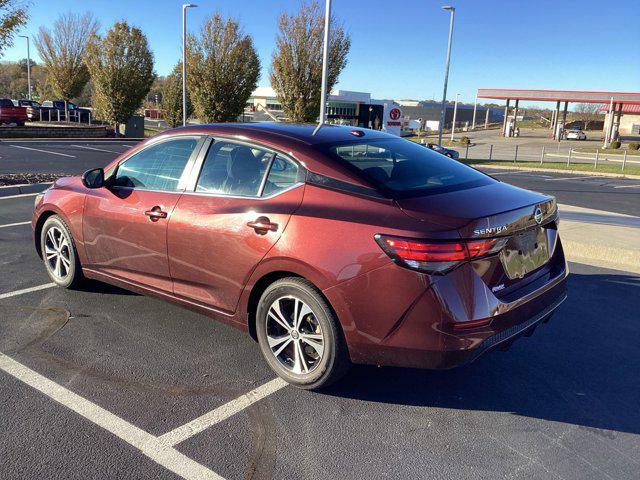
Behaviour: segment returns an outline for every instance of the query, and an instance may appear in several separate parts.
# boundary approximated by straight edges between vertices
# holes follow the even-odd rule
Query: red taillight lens
[[[505,239],[488,239],[468,241],[442,242],[431,242],[381,235],[375,235],[376,241],[387,254],[398,263],[409,268],[430,273],[444,273],[460,263],[472,259],[476,259],[500,250],[504,244]]]

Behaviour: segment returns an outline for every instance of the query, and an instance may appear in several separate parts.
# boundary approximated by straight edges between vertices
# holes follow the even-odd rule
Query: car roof
[[[348,141],[365,140],[385,138],[399,138],[384,132],[359,127],[343,126],[326,124],[322,126],[316,135],[312,135],[318,124],[309,124],[274,122],[258,122],[254,123],[218,123],[194,125],[178,128],[164,133],[180,133],[193,132],[213,134],[217,133],[234,134],[265,134],[274,135],[301,142],[310,145]],[[354,131],[361,132],[355,136]]]

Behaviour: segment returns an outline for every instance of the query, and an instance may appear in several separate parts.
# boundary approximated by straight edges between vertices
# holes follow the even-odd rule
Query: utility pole
[[[27,42],[27,65],[28,87],[28,99],[32,101],[32,88],[31,83],[30,62],[30,41],[28,36],[24,35],[19,35],[19,37],[25,38]]]
[[[183,126],[186,126],[187,120],[187,103],[186,80],[186,9],[191,8],[198,7],[194,4],[183,4],[182,7],[182,75],[183,119]]]
[[[454,109],[452,125],[451,136],[451,141],[455,140],[454,139],[455,127],[457,112],[458,103],[458,99],[460,95],[461,94],[457,93],[455,99]]]
[[[319,122],[317,126],[314,130],[313,135],[317,133],[325,122],[326,113],[327,93],[328,62],[328,57],[331,13],[331,0],[326,0],[325,5],[324,33],[322,78],[321,93],[321,98]]]
[[[441,146],[442,142],[442,133],[445,120],[446,100],[448,81],[451,51],[454,21],[455,11],[455,7],[451,6],[443,6],[442,9],[450,11],[450,21],[447,51],[446,58],[445,73],[443,95],[438,136],[438,145]]]
[[[476,96],[475,98],[473,114],[472,125],[472,131],[475,130],[476,124],[476,117],[477,109],[478,97],[476,92]]]

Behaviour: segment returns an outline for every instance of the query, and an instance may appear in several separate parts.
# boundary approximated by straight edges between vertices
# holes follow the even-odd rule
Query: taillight
[[[444,273],[462,262],[483,257],[498,252],[504,245],[507,239],[501,238],[447,242],[418,240],[377,234],[374,238],[384,251],[397,263],[405,267],[429,273]]]

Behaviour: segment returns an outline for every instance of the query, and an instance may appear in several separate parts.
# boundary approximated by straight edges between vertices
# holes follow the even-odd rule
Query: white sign
[[[390,133],[399,136],[401,131],[403,117],[401,109],[397,105],[393,104],[389,104],[385,103],[384,108],[383,122],[382,129],[388,133]]]

